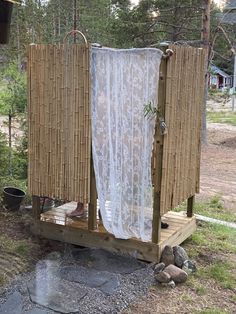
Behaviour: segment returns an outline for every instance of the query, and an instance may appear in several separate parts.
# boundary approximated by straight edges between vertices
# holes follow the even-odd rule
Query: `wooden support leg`
[[[88,230],[90,230],[92,231],[97,229],[97,198],[96,183],[94,170],[92,158],[91,156],[91,165],[90,174],[91,178],[90,183],[90,201],[88,211]]]
[[[161,228],[161,224],[160,207],[160,193],[158,192],[154,192],[154,197],[153,212],[152,229],[152,242],[154,243],[158,243],[160,240]]]
[[[32,209],[33,219],[34,219],[33,223],[30,228],[32,233],[36,235],[39,234],[39,227],[41,211],[40,198],[39,196],[32,196]]]
[[[35,220],[40,220],[41,209],[40,202],[40,197],[38,196],[32,196],[32,206],[33,216]]]
[[[194,195],[190,197],[189,197],[187,201],[187,217],[192,217],[193,215],[193,211],[195,199],[195,195]]]

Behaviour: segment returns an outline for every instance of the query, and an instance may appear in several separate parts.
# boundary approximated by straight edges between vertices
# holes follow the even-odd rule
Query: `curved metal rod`
[[[86,37],[81,31],[77,30],[73,30],[68,33],[66,35],[63,40],[63,44],[66,44],[66,41],[70,35],[74,35],[77,34],[81,35],[86,45],[88,44],[87,38]]]

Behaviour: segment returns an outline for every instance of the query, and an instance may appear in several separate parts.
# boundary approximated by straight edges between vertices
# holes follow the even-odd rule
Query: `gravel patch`
[[[136,259],[125,256],[113,254],[102,250],[91,249],[84,250],[84,254],[71,246],[70,254],[61,256],[55,252],[45,259],[38,262],[34,271],[16,278],[11,284],[0,291],[0,305],[5,308],[9,306],[9,300],[16,299],[18,303],[22,305],[22,309],[20,314],[54,314],[58,313],[95,314],[112,314],[119,313],[140,298],[146,295],[154,282],[153,271],[150,264],[139,262]],[[11,312],[2,312],[0,307],[0,314],[5,314]]]

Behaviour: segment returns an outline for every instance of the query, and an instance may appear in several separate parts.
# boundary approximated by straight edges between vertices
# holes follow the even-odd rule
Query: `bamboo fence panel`
[[[41,196],[55,197],[60,199],[78,201],[85,203],[89,203],[90,185],[91,134],[91,122],[89,104],[89,47],[86,45],[31,45],[28,49],[28,101],[29,123],[29,142],[28,151],[29,161],[28,180],[29,190],[31,194]]]
[[[163,140],[163,155],[162,170],[161,193],[160,207],[161,215],[181,204],[185,200],[195,194],[199,190],[200,158],[200,144],[201,128],[202,110],[204,94],[205,70],[206,51],[204,49],[173,45],[169,47],[174,51],[173,56],[168,60],[167,67],[166,88],[165,119],[168,129],[168,131]],[[152,172],[155,176],[155,164],[153,161],[152,165],[153,167]],[[154,145],[153,154],[159,154]]]

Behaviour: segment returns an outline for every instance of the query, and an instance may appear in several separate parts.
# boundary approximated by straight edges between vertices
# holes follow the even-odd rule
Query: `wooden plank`
[[[160,251],[161,250],[167,245],[173,246],[181,244],[184,240],[185,240],[192,234],[196,231],[196,219],[197,218],[193,217],[191,219],[178,230],[169,237],[166,239],[165,239],[159,243],[160,247]]]
[[[38,234],[47,238],[60,241],[74,244],[89,247],[97,247],[109,250],[110,251],[119,253],[122,252],[131,255],[140,259],[155,262],[159,260],[158,252],[159,252],[157,245],[150,242],[144,243],[133,239],[127,240],[117,239],[112,235],[108,234],[104,234],[97,232],[92,232],[87,230],[83,230],[67,226],[62,226],[54,224],[40,221],[38,229]]]

